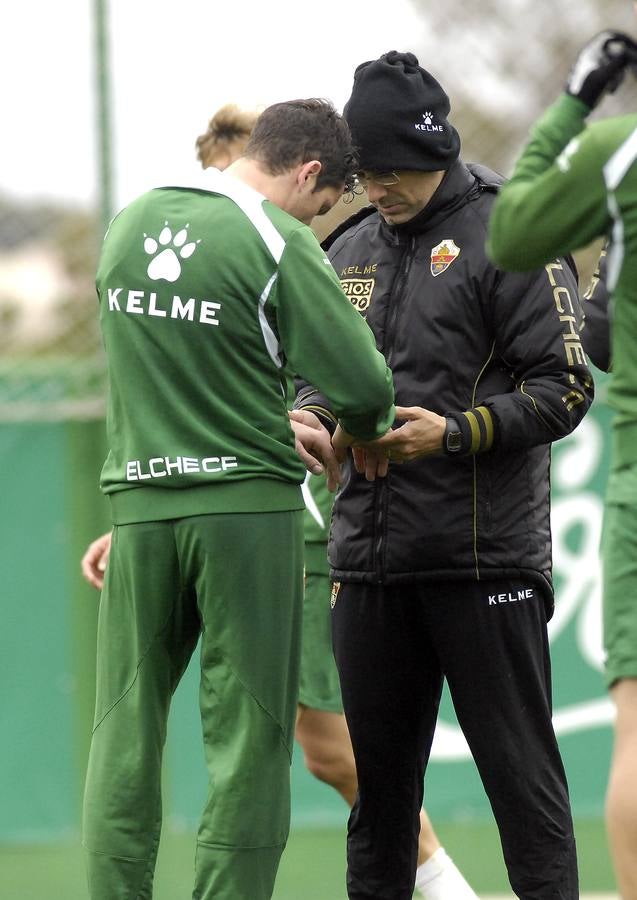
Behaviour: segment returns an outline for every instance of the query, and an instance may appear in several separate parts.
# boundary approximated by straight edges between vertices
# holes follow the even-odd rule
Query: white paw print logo
[[[432,125],[432,117],[433,113],[430,111],[425,111],[427,112],[423,113],[424,123],[428,125]]]
[[[144,249],[147,254],[155,256],[148,265],[147,274],[153,280],[165,280],[169,282],[175,282],[181,274],[181,266],[180,259],[186,259],[191,257],[201,240],[187,242],[189,224],[179,230],[174,236],[166,221],[157,240],[144,233]],[[157,252],[160,247],[164,248],[158,254]]]

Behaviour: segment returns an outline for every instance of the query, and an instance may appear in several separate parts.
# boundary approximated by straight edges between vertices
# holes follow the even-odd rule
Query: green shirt
[[[112,222],[105,239],[97,275],[101,326],[108,360],[110,393],[107,424],[110,450],[102,472],[101,487],[110,496],[115,524],[218,512],[301,509],[305,468],[297,454],[287,414],[290,373],[299,373],[316,384],[331,399],[345,429],[364,439],[384,434],[394,418],[392,378],[368,328],[346,298],[312,231],[237,179],[212,169],[202,173],[203,188],[166,187],[147,192],[124,209]]]
[[[586,245],[598,236],[609,235],[611,242],[608,260],[608,283],[613,305],[612,345],[613,373],[609,390],[609,401],[617,412],[615,419],[615,466],[637,462],[637,253],[637,114],[608,119],[587,126],[585,120],[590,111],[583,103],[564,94],[536,123],[529,143],[518,162],[512,178],[502,189],[492,211],[487,249],[494,262],[504,269],[527,270]]]

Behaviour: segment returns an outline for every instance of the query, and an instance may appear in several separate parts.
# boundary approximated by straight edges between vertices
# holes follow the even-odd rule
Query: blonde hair
[[[226,104],[217,111],[210,120],[206,132],[196,139],[196,148],[197,156],[203,167],[216,166],[224,168],[242,154],[251,134],[259,114],[257,110],[243,110],[234,104]]]

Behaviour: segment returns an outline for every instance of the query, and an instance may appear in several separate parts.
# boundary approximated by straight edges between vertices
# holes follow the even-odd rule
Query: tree
[[[567,0],[557,3],[528,0],[451,0],[435,9],[428,0],[411,0],[412,5],[422,16],[423,29],[406,48],[414,51],[422,65],[441,81],[451,100],[451,120],[461,135],[463,159],[479,161],[508,176],[513,164],[526,140],[530,126],[559,93],[578,51],[593,34],[608,28],[636,33],[637,21],[632,4],[622,0]],[[616,95],[605,99],[601,109],[591,117],[622,114],[637,109],[637,79],[629,74]],[[585,285],[592,274],[601,243],[596,241],[590,249],[576,254],[581,284]]]
[[[464,159],[477,159],[507,175],[534,120],[559,92],[579,48],[595,33],[609,27],[635,33],[637,26],[631,3],[621,0],[566,0],[556,3],[527,0],[481,0],[477,2],[450,0],[434,12],[429,0],[410,0],[422,17],[423,29],[410,48],[418,55],[421,64],[440,80],[450,97],[452,105],[451,119],[462,136]],[[604,115],[635,109],[636,84],[633,78],[616,98],[610,98],[603,106]]]

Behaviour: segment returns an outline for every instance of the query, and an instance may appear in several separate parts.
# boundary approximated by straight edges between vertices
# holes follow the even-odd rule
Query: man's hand
[[[579,99],[593,110],[605,93],[614,91],[620,85],[627,65],[632,61],[637,46],[629,36],[621,32],[607,30],[600,33],[594,37],[582,48],[568,77],[566,85],[566,92]]]
[[[421,407],[396,407],[396,420],[405,420],[405,424],[393,430],[388,431],[384,436],[372,442],[364,443],[357,442],[356,446],[364,449],[366,453],[374,453],[378,459],[381,455],[392,461],[401,462],[410,461],[424,456],[437,455],[442,452],[446,421],[445,417]],[[369,481],[368,472],[368,465],[365,466],[365,473]]]
[[[373,481],[377,477],[383,477],[387,474],[389,462],[386,451],[378,452],[370,448],[368,444],[364,445],[354,444],[353,436],[344,431],[339,424],[332,437],[332,441],[338,461],[343,464],[347,457],[347,450],[351,449],[355,469],[360,474],[364,474],[368,481]]]
[[[302,410],[290,410],[288,413],[291,425],[295,434],[295,444],[297,452],[309,471],[313,474],[321,474],[325,471],[328,489],[334,492],[341,479],[339,463],[332,445],[329,432],[322,424],[316,415],[308,411]]]
[[[332,436],[332,445],[339,463],[342,464],[347,460],[347,451],[351,446],[353,442],[353,436],[343,430],[340,424],[338,424]]]
[[[90,584],[99,590],[103,589],[104,576],[111,547],[111,531],[104,534],[91,543],[87,549],[81,561],[81,570],[84,577]]]
[[[377,478],[384,477],[387,475],[389,468],[389,457],[386,451],[382,450],[380,451],[373,449],[367,444],[365,447],[359,446],[352,448],[353,461],[356,471],[360,474],[364,474],[367,481],[373,481]]]

